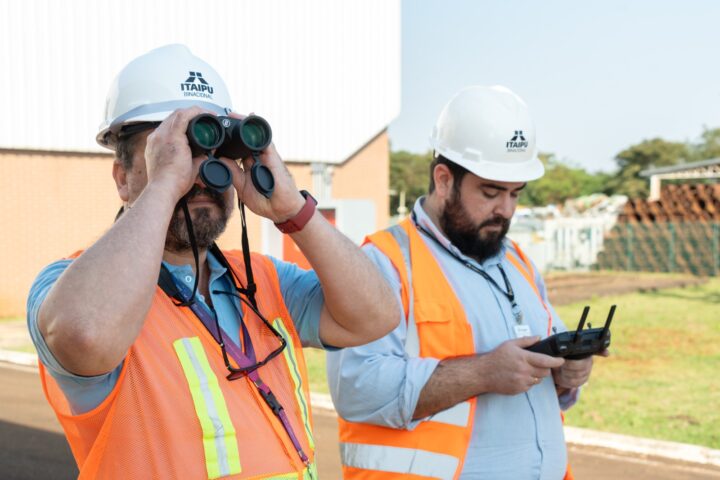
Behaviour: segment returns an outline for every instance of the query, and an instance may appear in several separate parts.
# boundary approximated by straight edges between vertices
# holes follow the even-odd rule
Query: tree
[[[613,193],[622,194],[632,197],[645,197],[648,193],[648,179],[640,176],[640,172],[647,169],[681,164],[693,157],[691,146],[686,143],[666,141],[660,138],[654,138],[629,147],[616,155],[616,162],[619,168],[616,174],[608,181],[607,190]]]
[[[405,192],[405,205],[411,210],[416,199],[426,193],[429,185],[429,167],[432,161],[432,153],[429,151],[422,154],[418,154],[405,151],[396,151],[391,153],[390,158],[390,188],[397,193],[390,198],[390,214],[393,215],[397,213],[400,192]]]
[[[556,159],[553,154],[541,153],[539,157],[546,167],[546,174],[541,179],[531,182],[526,186],[520,199],[521,204],[537,206],[555,203],[563,203],[566,199],[603,191],[608,179],[608,174],[590,174],[581,168]],[[400,192],[404,191],[406,196],[405,206],[412,208],[416,199],[427,192],[429,181],[429,167],[432,161],[432,153],[417,154],[405,151],[391,152],[390,165],[390,187],[397,193],[391,197],[390,208],[390,215],[397,213]]]
[[[720,128],[710,129],[704,126],[701,136],[701,142],[695,145],[691,146],[692,151],[693,161],[698,161],[717,158],[720,158]]]
[[[528,183],[523,192],[520,199],[520,204],[535,206],[564,203],[567,199],[604,191],[604,187],[608,178],[608,174],[592,174],[577,166],[559,160],[551,153],[540,153],[539,157],[546,169],[545,175],[539,179]]]

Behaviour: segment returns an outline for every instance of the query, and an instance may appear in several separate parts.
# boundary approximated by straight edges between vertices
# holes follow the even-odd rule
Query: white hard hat
[[[429,141],[436,155],[440,155],[461,166],[480,177],[491,180],[507,182],[524,182],[540,178],[544,173],[544,166],[537,157],[534,126],[526,105],[520,97],[505,87],[499,86],[471,86],[460,91],[446,104],[439,116]]]
[[[199,106],[221,116],[231,112],[231,100],[225,84],[221,78],[211,66],[191,53],[184,45],[174,44],[155,49],[133,60],[123,68],[113,81],[108,92],[105,106],[104,115],[96,141],[103,147],[114,149],[118,134],[123,126],[143,122],[161,122],[176,109]]]

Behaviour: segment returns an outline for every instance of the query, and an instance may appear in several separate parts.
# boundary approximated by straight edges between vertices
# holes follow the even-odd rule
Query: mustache
[[[185,199],[189,201],[194,198],[201,195],[209,197],[212,201],[220,207],[223,208],[225,207],[224,199],[222,194],[214,190],[194,184],[190,191],[185,195]]]
[[[510,220],[505,218],[501,216],[496,216],[483,222],[479,225],[478,230],[484,227],[489,226],[494,226],[509,227]]]

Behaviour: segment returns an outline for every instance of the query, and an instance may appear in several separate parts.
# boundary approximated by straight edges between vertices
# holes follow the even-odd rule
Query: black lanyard
[[[480,275],[498,291],[504,295],[510,303],[513,316],[516,322],[520,325],[523,321],[523,315],[521,310],[515,299],[515,294],[513,289],[505,272],[500,263],[498,264],[498,268],[504,281],[505,290],[485,271],[468,261],[461,258],[449,249],[437,238],[431,233],[421,226],[416,217],[415,212],[413,212],[411,217],[415,226],[419,230],[455,259],[462,264],[474,272]]]

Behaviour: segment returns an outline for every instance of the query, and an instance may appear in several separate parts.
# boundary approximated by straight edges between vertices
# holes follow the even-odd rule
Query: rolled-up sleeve
[[[112,371],[108,373],[89,377],[76,375],[66,370],[53,355],[39,329],[38,322],[38,316],[40,308],[51,288],[71,263],[71,260],[61,260],[51,264],[41,271],[31,287],[27,303],[27,320],[30,336],[37,351],[40,362],[45,366],[64,394],[74,414],[81,414],[96,408],[111,393],[117,382],[122,368],[122,363]]]
[[[304,270],[295,264],[282,261],[270,256],[278,275],[281,290],[281,294],[295,325],[303,347],[327,348],[321,342],[319,329],[320,317],[324,302],[324,295],[317,274],[312,270]]]
[[[420,422],[411,420],[421,392],[439,362],[439,359],[410,357],[406,353],[404,347],[407,329],[404,317],[396,329],[384,337],[365,345],[327,353],[327,364],[328,382],[332,398],[339,415],[346,420],[404,429],[413,429]],[[401,303],[399,276],[388,258],[372,245],[366,245],[363,250],[381,271],[395,293],[397,301]]]
[[[27,321],[29,333],[33,343],[37,351],[40,362],[53,374],[65,376],[72,376],[55,358],[46,343],[39,329],[38,322],[38,317],[40,308],[50,290],[58,279],[71,263],[71,260],[60,260],[49,265],[41,271],[33,283],[31,287],[27,302]]]

